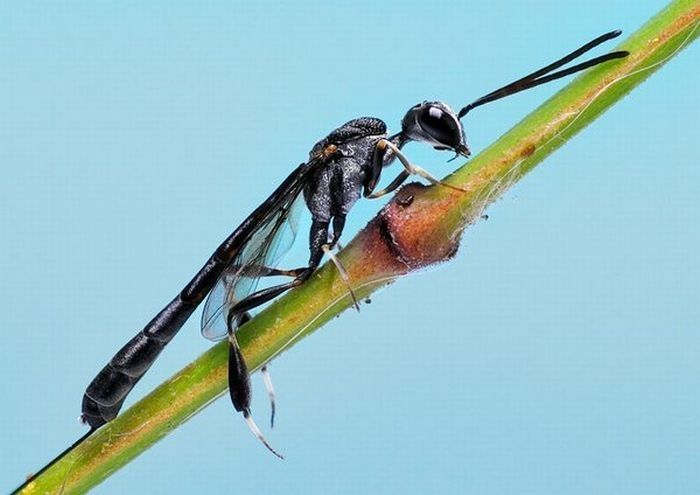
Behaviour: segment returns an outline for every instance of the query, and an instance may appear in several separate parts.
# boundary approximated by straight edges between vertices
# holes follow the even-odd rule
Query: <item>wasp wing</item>
[[[313,172],[324,165],[331,156],[320,154],[298,170],[297,175],[283,194],[278,197],[275,205],[262,217],[258,219],[258,226],[248,239],[244,248],[229,263],[207,298],[201,320],[201,332],[204,337],[212,341],[220,340],[226,336],[228,331],[227,312],[235,303],[254,291],[260,278],[265,275],[266,269],[278,262],[291,246],[298,230],[297,220],[302,201],[300,196],[307,181]],[[241,321],[233,321],[234,327],[239,325]]]
[[[283,207],[270,216],[251,238],[245,248],[227,267],[219,279],[206,301],[202,316],[201,329],[203,337],[216,342],[226,337],[228,331],[227,322],[227,309],[256,290],[261,277],[266,275],[266,268],[274,267],[290,249],[297,235],[302,200],[298,193],[292,203]]]

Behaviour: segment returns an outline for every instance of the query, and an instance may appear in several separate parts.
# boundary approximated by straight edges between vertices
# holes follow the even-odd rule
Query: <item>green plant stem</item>
[[[420,267],[449,258],[456,252],[462,230],[478,218],[484,208],[556,149],[655,71],[699,35],[700,0],[675,0],[617,48],[631,52],[629,57],[594,68],[579,77],[514,127],[481,154],[445,179],[469,192],[462,193],[443,187],[406,186],[389,204],[340,254],[358,296],[362,298],[400,276]],[[96,485],[169,433],[223,393],[227,386],[227,353],[226,342],[213,347],[122,414],[72,450],[24,489],[22,493],[83,493]],[[252,372],[351,305],[347,290],[332,267],[324,266],[305,284],[281,298],[243,327],[238,333],[240,346]]]

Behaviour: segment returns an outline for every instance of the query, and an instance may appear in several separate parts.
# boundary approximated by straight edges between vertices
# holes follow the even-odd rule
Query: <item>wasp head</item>
[[[465,142],[464,130],[455,112],[445,103],[434,101],[430,102],[426,101],[411,107],[402,120],[402,136],[406,141],[410,140],[424,142],[439,150],[450,150],[467,157],[471,154]]]

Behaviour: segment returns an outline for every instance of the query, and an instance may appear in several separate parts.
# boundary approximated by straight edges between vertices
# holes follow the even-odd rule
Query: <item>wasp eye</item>
[[[419,112],[418,121],[422,129],[439,142],[450,147],[455,147],[461,143],[461,131],[458,123],[455,117],[437,106],[431,105],[427,105]]]

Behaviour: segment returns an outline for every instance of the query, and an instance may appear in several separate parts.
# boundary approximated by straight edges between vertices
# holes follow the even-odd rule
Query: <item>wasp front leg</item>
[[[462,192],[467,192],[463,189],[452,185],[439,180],[423,168],[411,163],[409,159],[405,156],[397,145],[386,139],[381,139],[377,143],[373,160],[373,164],[370,176],[367,181],[363,193],[364,196],[370,199],[376,199],[394,191],[411,175],[416,175],[425,179],[430,183],[434,185],[438,185]],[[378,181],[387,151],[390,151],[400,162],[404,168],[390,184],[384,189],[377,191],[373,191]]]

